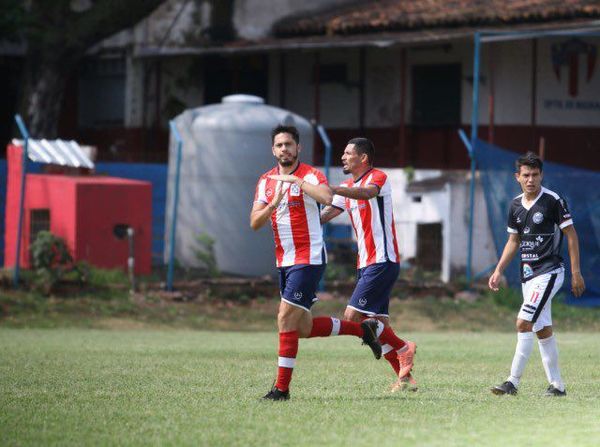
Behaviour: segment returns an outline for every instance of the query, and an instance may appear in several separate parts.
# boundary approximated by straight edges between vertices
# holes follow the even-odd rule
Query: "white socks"
[[[518,387],[520,379],[528,361],[532,351],[534,339],[534,332],[518,332],[518,339],[509,377],[508,381],[512,382],[515,387]]]
[[[553,335],[547,338],[538,340],[538,343],[542,361],[548,381],[556,388],[564,392],[564,385],[561,378],[558,362],[558,352],[556,339]]]

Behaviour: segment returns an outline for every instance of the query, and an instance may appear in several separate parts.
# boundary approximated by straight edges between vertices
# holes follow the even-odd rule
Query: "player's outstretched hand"
[[[572,285],[571,289],[574,295],[574,296],[578,297],[582,295],[585,290],[585,283],[583,278],[580,272],[576,272],[572,273]]]
[[[489,288],[494,291],[498,291],[501,278],[501,274],[499,272],[495,271],[490,277],[488,283]]]
[[[294,175],[290,175],[280,174],[278,175],[269,175],[268,177],[271,179],[288,183],[295,183],[299,178]]]

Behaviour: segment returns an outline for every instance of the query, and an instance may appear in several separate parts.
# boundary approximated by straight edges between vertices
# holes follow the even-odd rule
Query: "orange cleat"
[[[409,374],[405,376],[400,378],[393,384],[391,388],[391,392],[394,393],[404,391],[409,391],[414,392],[418,390],[417,383],[413,376],[409,372]]]
[[[409,375],[414,365],[414,356],[416,352],[417,347],[414,342],[409,341],[406,343],[407,347],[405,350],[398,354],[398,358],[400,366],[400,370],[398,375],[400,379]]]

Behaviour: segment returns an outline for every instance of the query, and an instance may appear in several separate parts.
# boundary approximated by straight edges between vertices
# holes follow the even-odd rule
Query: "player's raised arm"
[[[250,214],[250,225],[253,230],[257,230],[264,226],[271,217],[272,213],[276,210],[283,197],[284,193],[281,182],[278,183],[275,189],[275,195],[272,202],[267,204],[267,203],[260,201],[255,201]]]
[[[563,233],[567,237],[568,250],[570,258],[572,281],[571,289],[574,295],[577,297],[581,296],[585,290],[585,283],[580,270],[580,262],[578,236],[573,225],[569,225],[562,229]]]
[[[502,254],[494,272],[489,279],[488,285],[491,290],[495,291],[499,291],[499,285],[502,274],[513,258],[518,251],[520,243],[520,236],[516,233],[510,233]]]

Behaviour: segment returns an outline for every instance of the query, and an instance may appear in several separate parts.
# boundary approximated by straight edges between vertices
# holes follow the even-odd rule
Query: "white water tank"
[[[309,121],[291,112],[264,104],[264,100],[260,97],[239,94],[224,97],[221,104],[205,106],[185,111],[173,120],[183,140],[175,244],[175,258],[180,265],[190,267],[201,266],[196,251],[200,248],[198,237],[203,234],[213,239],[216,259],[220,272],[253,276],[275,273],[274,243],[270,222],[257,232],[249,227],[249,215],[253,204],[255,189],[259,176],[276,165],[276,161],[272,154],[271,130],[279,124],[296,126],[299,130],[302,149],[299,160],[312,164],[313,144],[313,130]],[[169,253],[177,155],[177,142],[172,134],[170,138],[164,259],[168,262]]]

